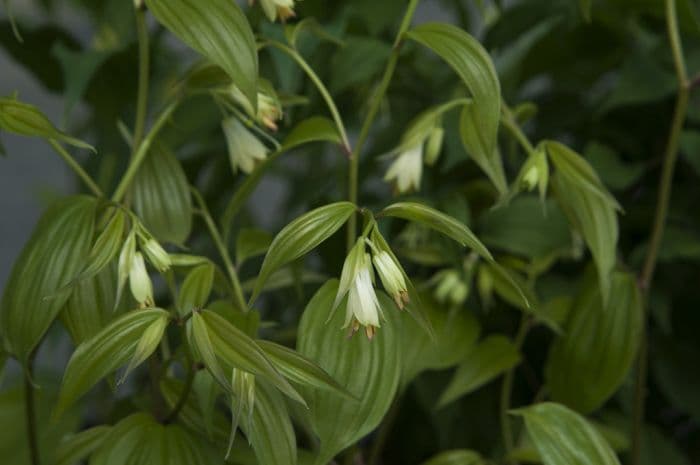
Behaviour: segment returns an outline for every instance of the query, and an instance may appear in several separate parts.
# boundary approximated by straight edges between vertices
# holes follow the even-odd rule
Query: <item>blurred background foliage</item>
[[[559,139],[586,156],[623,207],[617,265],[628,270],[640,270],[653,216],[662,154],[667,140],[677,85],[663,17],[663,2],[656,0],[593,0],[591,18],[586,18],[575,0],[426,0],[421,7],[438,2],[443,15],[480,39],[495,61],[505,101],[515,110],[531,140]],[[118,129],[118,122],[134,121],[138,58],[131,1],[121,0],[35,0],[41,21],[18,14],[19,42],[7,18],[0,23],[0,43],[6,53],[51,92],[63,96],[65,108],[61,126],[99,147],[99,155],[87,158],[86,167],[104,190],[113,189],[124,169],[129,149]],[[681,158],[674,182],[668,228],[661,248],[659,269],[652,289],[649,326],[651,356],[644,463],[670,465],[700,463],[700,311],[700,216],[696,215],[700,194],[700,93],[693,93],[681,142]],[[445,118],[446,136],[443,154],[435,166],[425,170],[421,195],[435,206],[466,222],[500,258],[535,275],[538,299],[553,312],[578,291],[587,263],[580,236],[570,230],[556,203],[549,202],[545,213],[534,199],[526,194],[502,209],[491,209],[497,194],[463,148],[457,129],[458,115],[453,113]],[[314,17],[342,46],[309,34],[303,36],[300,51],[333,93],[353,137],[359,128],[386,61],[405,3],[401,0],[304,0],[298,4],[297,17]],[[498,411],[499,383],[492,382],[438,411],[433,405],[451,375],[446,369],[422,373],[403,395],[394,425],[386,436],[385,463],[417,464],[439,450],[468,447],[489,455],[500,442]],[[391,194],[390,186],[381,181],[388,160],[379,156],[395,146],[408,122],[422,110],[461,95],[459,78],[431,52],[406,42],[369,148],[360,166],[360,205],[379,209]],[[345,197],[347,161],[337,148],[311,145],[282,157],[253,195],[231,237],[243,228],[257,227],[273,233],[303,211]],[[164,133],[163,142],[175,151],[190,182],[200,189],[217,218],[243,177],[231,175],[220,125],[221,111],[207,98],[187,100]],[[451,244],[397,224],[392,226],[394,245],[411,276],[426,282],[443,270],[455,270],[467,291],[463,306],[477,317],[484,333],[514,334],[520,317],[503,298],[491,295],[474,280],[462,252]],[[326,112],[318,92],[288,57],[268,49],[261,53],[261,74],[274,84],[287,106],[279,138],[297,121]],[[151,20],[151,114],[160,107],[184,72],[196,57]],[[523,363],[516,369],[513,406],[528,404],[541,392],[545,362],[554,334],[543,325],[534,328],[523,347]],[[268,336],[291,344],[299,315],[317,283],[284,288],[260,302],[263,319],[281,322]],[[697,0],[680,0],[679,15],[689,72],[700,70],[700,19]],[[596,419],[624,431],[629,427],[634,373],[596,415]],[[315,271],[333,277],[342,265],[343,236],[339,235],[320,249]],[[525,157],[510,138],[502,137],[501,147],[508,180],[514,180]],[[0,428],[12,430],[13,382],[11,374],[0,397]],[[282,26],[268,23],[258,9],[248,10],[254,29],[269,37],[282,37]],[[193,253],[214,255],[202,224],[196,220],[190,242]],[[68,14],[90,19],[90,33],[79,37],[63,20]],[[0,434],[0,456],[7,457],[18,441],[6,433]],[[243,280],[255,276],[261,261],[249,260],[241,269]],[[8,156],[33,156],[9,151]]]

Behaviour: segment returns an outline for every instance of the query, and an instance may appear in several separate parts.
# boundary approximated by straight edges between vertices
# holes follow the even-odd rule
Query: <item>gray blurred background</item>
[[[32,231],[35,224],[48,201],[58,195],[64,195],[77,191],[78,187],[73,174],[43,140],[19,137],[3,133],[1,139],[7,152],[7,157],[0,157],[0,236],[0,289],[3,289],[12,265]],[[23,101],[38,106],[61,130],[64,105],[63,96],[48,91],[0,48],[0,95],[7,95],[17,91]],[[92,34],[88,20],[67,6],[51,15],[54,22],[70,26],[74,35],[88,43]],[[13,13],[21,23],[30,26],[47,20],[46,14],[27,0],[13,0],[11,4]],[[425,1],[420,5],[415,22],[422,22],[430,20],[451,21],[450,15],[435,1]],[[90,155],[83,151],[72,150],[79,161]],[[73,112],[71,120],[81,120],[81,110],[78,106]],[[6,12],[0,2],[0,18],[7,18]]]

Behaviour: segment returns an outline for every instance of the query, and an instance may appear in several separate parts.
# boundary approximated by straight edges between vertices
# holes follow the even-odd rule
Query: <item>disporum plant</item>
[[[561,0],[473,1],[384,0],[380,1],[262,0],[243,5],[231,0],[84,0],[71,3],[93,26],[93,40],[83,44],[59,24],[30,27],[19,17],[3,23],[2,46],[47,88],[65,95],[67,131],[11,90],[0,101],[0,129],[5,133],[44,139],[76,174],[85,193],[58,199],[47,208],[10,272],[0,311],[3,362],[10,366],[0,398],[0,446],[4,463],[121,465],[154,464],[402,464],[457,465],[543,463],[547,465],[684,464],[699,456],[697,337],[698,218],[686,213],[699,194],[693,169],[673,175],[680,150],[697,171],[700,116],[692,91],[699,80],[691,75],[700,62],[700,30],[694,1]],[[422,20],[431,5],[452,14],[451,24]],[[63,1],[41,1],[49,16]],[[664,275],[653,281],[656,263],[664,263]],[[672,186],[684,194],[671,204]]]

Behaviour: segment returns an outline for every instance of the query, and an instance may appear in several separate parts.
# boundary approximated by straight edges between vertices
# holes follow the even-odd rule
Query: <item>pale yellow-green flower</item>
[[[264,144],[244,126],[242,122],[235,117],[230,117],[222,122],[222,127],[226,138],[229,157],[232,169],[235,173],[240,170],[247,174],[251,173],[257,164],[266,159],[268,151]]]
[[[402,193],[419,190],[422,175],[423,157],[423,141],[421,143],[406,150],[398,154],[393,162],[388,169],[384,179],[389,182],[393,182],[395,188],[398,193]]]

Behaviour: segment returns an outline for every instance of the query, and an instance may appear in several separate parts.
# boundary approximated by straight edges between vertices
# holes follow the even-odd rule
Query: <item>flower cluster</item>
[[[374,269],[376,269],[384,288],[393,299],[399,309],[405,308],[409,301],[409,296],[404,273],[392,254],[382,249],[374,242],[364,237],[360,237],[346,258],[341,274],[340,282],[333,307],[333,312],[339,305],[347,294],[346,314],[343,328],[350,328],[351,336],[363,326],[367,337],[371,340],[380,326],[380,319],[384,319],[382,308],[378,300],[374,285]],[[370,246],[372,254],[366,253],[366,245]]]
[[[122,289],[128,279],[132,295],[141,307],[154,307],[153,288],[146,266],[144,258],[161,273],[167,271],[172,263],[169,255],[163,248],[141,225],[137,224],[128,235],[121,249],[118,264],[118,293],[116,301],[119,302]],[[137,239],[140,247],[137,251]]]

